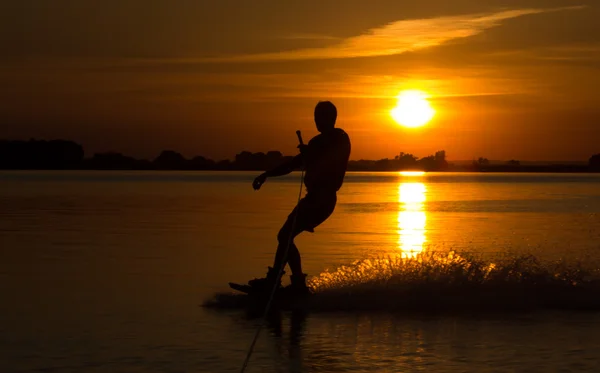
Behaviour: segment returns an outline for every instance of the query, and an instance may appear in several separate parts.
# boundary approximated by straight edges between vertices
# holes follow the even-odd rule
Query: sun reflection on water
[[[409,182],[407,183],[400,183],[398,189],[398,200],[399,204],[398,219],[398,249],[400,250],[402,257],[407,258],[415,257],[424,250],[424,245],[426,241],[426,213],[424,210],[424,203],[426,200],[426,189],[425,184],[418,182]]]

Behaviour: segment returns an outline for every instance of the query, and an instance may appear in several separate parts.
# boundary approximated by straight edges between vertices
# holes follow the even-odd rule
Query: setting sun
[[[435,112],[427,99],[427,95],[420,91],[402,91],[398,97],[397,106],[391,110],[391,116],[397,123],[406,127],[419,127],[428,123],[434,116]]]

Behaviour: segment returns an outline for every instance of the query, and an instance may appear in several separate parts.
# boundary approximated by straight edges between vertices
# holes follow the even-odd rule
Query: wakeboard
[[[270,295],[271,291],[260,291],[253,287],[249,285],[245,285],[231,282],[229,284],[230,288],[246,294],[248,295],[262,297],[267,297]],[[281,288],[276,291],[276,296],[280,296],[284,288]]]
[[[252,287],[253,286],[230,282],[229,284],[230,288],[242,294],[233,296],[245,302],[245,308],[253,313],[259,314],[264,311],[264,306],[269,303],[270,291],[265,292]],[[310,304],[309,300],[312,296],[312,294],[301,295],[292,293],[285,288],[281,288],[277,290],[273,299],[272,311],[285,309],[292,310],[305,310]]]
[[[247,285],[230,282],[229,284],[230,288],[240,292],[251,296],[260,297],[267,297],[270,295],[270,291],[266,292],[257,290],[251,286]],[[287,288],[281,288],[276,291],[275,296],[277,298],[303,298],[311,294],[303,295],[294,295],[287,290]]]
[[[251,294],[253,293],[252,288],[250,285],[246,285],[230,282],[229,285],[232,289],[239,291],[246,294]]]

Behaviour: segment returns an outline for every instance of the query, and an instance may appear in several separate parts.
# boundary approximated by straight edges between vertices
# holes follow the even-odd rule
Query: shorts
[[[294,216],[297,213],[295,225],[295,231],[299,232],[303,231],[314,232],[314,229],[328,219],[334,211],[337,201],[337,197],[335,193],[331,194],[319,195],[309,193],[303,198],[289,215],[288,218],[288,222],[293,222]]]

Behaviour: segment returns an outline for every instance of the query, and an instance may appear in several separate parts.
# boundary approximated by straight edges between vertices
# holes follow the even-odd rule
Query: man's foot
[[[278,272],[270,266],[267,275],[265,278],[256,278],[247,282],[253,288],[259,291],[271,291],[276,283],[278,288],[282,287],[281,286],[281,278],[277,278],[278,276]],[[282,276],[283,274],[286,272],[282,272]]]
[[[311,290],[306,284],[306,274],[302,274],[300,275],[294,275],[290,276],[291,282],[290,286],[285,287],[285,293],[292,296],[303,296],[311,294]]]

